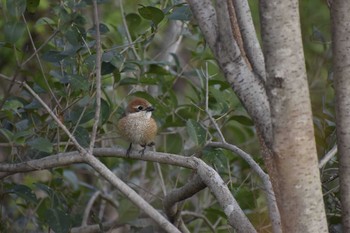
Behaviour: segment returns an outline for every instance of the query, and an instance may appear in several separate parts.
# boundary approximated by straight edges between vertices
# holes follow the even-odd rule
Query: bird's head
[[[135,116],[145,116],[148,118],[150,118],[152,114],[152,111],[154,111],[154,109],[152,105],[146,100],[142,98],[136,98],[134,99],[133,99],[129,102],[127,107],[126,110],[126,115],[131,115],[131,114]]]

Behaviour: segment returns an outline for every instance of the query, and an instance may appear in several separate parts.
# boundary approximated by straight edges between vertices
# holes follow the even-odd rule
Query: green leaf
[[[26,27],[24,23],[19,21],[15,21],[17,22],[10,22],[5,24],[4,27],[4,32],[5,40],[10,43],[14,44],[15,43],[22,37]]]
[[[0,128],[0,133],[4,136],[5,136],[6,139],[10,142],[12,142],[13,137],[13,133],[7,129],[3,128]]]
[[[60,197],[56,191],[55,193],[55,190],[45,184],[39,183],[34,183],[35,187],[47,193],[48,197],[49,197],[51,202],[53,206],[57,206],[61,205],[61,201]]]
[[[48,153],[52,153],[53,149],[53,145],[52,144],[48,139],[40,137],[38,137],[28,142],[28,145],[32,147],[31,148],[44,152]]]
[[[137,14],[135,13],[131,13],[125,16],[127,17],[125,17],[129,30],[129,31],[134,32],[141,23],[142,21],[141,17]]]
[[[53,208],[47,210],[45,216],[46,216],[45,220],[50,227],[51,228],[57,233],[67,233],[69,232],[71,223],[70,222],[70,215],[58,209],[53,209]]]
[[[157,25],[164,19],[164,15],[163,11],[155,7],[149,6],[145,7],[142,7],[138,9],[139,14],[144,18],[150,20],[156,25]]]
[[[126,200],[127,199],[122,199],[120,202],[119,211],[124,214],[120,215],[119,222],[121,223],[125,223],[129,222],[138,218],[139,214],[139,209],[134,206],[136,205],[131,204],[130,201]]]
[[[103,124],[108,120],[110,112],[110,107],[107,101],[103,99],[101,99],[101,120],[102,124]]]
[[[88,146],[90,141],[89,132],[84,127],[78,126],[75,132],[74,131],[74,135],[81,146],[86,147]]]
[[[10,14],[10,15],[18,18],[19,17],[23,14],[26,8],[26,0],[7,0],[6,3],[7,10]]]
[[[101,35],[106,33],[110,31],[109,30],[108,26],[102,23],[100,23],[99,26],[100,33]],[[96,35],[96,28],[94,27],[90,29],[89,28],[88,32],[93,35]]]
[[[206,136],[206,132],[204,128],[197,122],[191,119],[189,119],[186,123],[186,125],[187,131],[190,137],[196,145],[203,145],[205,142]]]
[[[69,75],[68,78],[72,88],[75,91],[88,91],[90,87],[87,78],[84,77],[80,75]]]
[[[64,58],[68,56],[67,55],[63,55],[61,52],[57,51],[49,51],[45,53],[44,53],[42,57],[45,61],[52,62],[54,63],[59,62],[64,59]]]
[[[127,78],[129,77],[121,79],[119,85],[131,85],[139,83],[137,82],[139,81],[135,78]]]
[[[184,6],[176,7],[168,17],[168,19],[172,20],[189,21],[192,19],[192,13],[189,7],[189,5],[182,5]]]
[[[65,37],[71,45],[75,46],[79,46],[81,45],[83,40],[82,41],[83,34],[79,29],[78,27],[71,27],[64,33]]]
[[[171,153],[178,154],[182,152],[183,145],[182,140],[182,136],[181,138],[180,134],[171,134],[167,136],[166,145],[166,152]]]
[[[19,197],[29,202],[36,203],[37,201],[37,199],[35,195],[32,191],[32,189],[25,185],[19,184],[15,184],[12,188],[7,191],[7,192],[16,194]]]
[[[232,120],[236,121],[243,125],[249,126],[253,126],[254,125],[253,121],[249,118],[245,116],[241,115],[234,115],[236,116],[232,116],[229,120],[229,121]]]
[[[35,26],[46,25],[54,25],[56,24],[54,20],[50,18],[46,17],[41,17],[43,18],[39,18],[36,22]]]
[[[156,64],[151,64],[147,73],[153,74],[164,75],[168,75],[169,73],[168,71],[161,66]]]
[[[38,8],[40,1],[41,0],[26,0],[27,6],[27,11],[31,13],[35,13],[36,9]]]
[[[108,62],[102,62],[101,69],[101,75],[106,75],[112,73],[113,73],[116,68],[112,63]]]
[[[217,219],[217,216],[220,216],[226,219],[227,217],[225,213],[220,209],[211,207],[204,210],[204,211],[210,215],[212,215],[216,217]]]
[[[230,88],[230,84],[229,86],[228,82],[223,81],[219,80],[209,80],[209,83],[208,81],[209,86],[213,86],[218,85],[220,86],[219,90],[222,91],[226,89],[229,89]]]
[[[217,169],[220,171],[225,171],[226,167],[225,166],[227,163],[227,159],[225,155],[222,150],[223,149],[215,148],[205,148],[203,151],[203,160],[210,164],[214,165],[216,169]]]
[[[3,110],[8,110],[12,111],[17,112],[17,111],[19,108],[23,108],[24,107],[23,103],[16,99],[10,99],[12,100],[8,100],[4,103],[3,108]]]
[[[24,106],[24,109],[28,110],[39,109],[41,106],[42,108],[42,106],[39,101],[36,100],[36,99],[32,99],[34,100],[30,103]]]

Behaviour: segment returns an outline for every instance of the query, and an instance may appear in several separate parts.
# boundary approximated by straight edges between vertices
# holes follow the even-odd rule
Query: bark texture
[[[283,232],[294,232],[315,233],[328,232],[323,201],[314,135],[311,107],[302,46],[299,16],[298,0],[285,1],[267,0],[261,0],[260,5],[263,46],[265,58],[267,78],[267,90],[271,108],[272,128],[273,139],[271,148],[278,178],[272,179],[281,216]]]
[[[346,0],[344,1],[333,1],[331,6],[333,53],[334,87],[335,85],[336,99],[336,122],[337,138],[339,161],[340,191],[341,195],[342,214],[343,232],[350,232],[350,143],[350,80],[350,1]]]
[[[270,145],[271,139],[270,109],[263,80],[249,68],[242,57],[238,46],[233,37],[228,11],[227,1],[223,0],[217,0],[215,9],[210,0],[187,0],[193,13],[206,40],[226,78],[250,115],[254,121],[257,128],[261,131],[265,141]]]

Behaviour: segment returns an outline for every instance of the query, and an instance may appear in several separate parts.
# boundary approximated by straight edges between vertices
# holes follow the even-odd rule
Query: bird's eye
[[[143,106],[138,106],[137,109],[138,111],[142,111],[143,110]]]

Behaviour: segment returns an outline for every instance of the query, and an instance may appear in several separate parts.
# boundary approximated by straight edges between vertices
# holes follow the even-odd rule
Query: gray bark
[[[266,79],[265,66],[263,54],[257,37],[250,10],[249,5],[247,0],[232,0],[236,11],[237,18],[243,41],[244,48],[247,56],[252,66],[254,73],[257,74],[265,83]]]
[[[210,0],[188,0],[191,9],[207,42],[213,53],[227,80],[254,121],[256,126],[263,136],[265,141],[270,145],[271,139],[271,132],[270,109],[263,81],[249,69],[247,65],[241,56],[240,51],[233,37],[227,7],[227,2],[223,0],[217,0],[216,9],[212,5]]]
[[[284,1],[260,0],[260,6],[263,47],[265,58],[267,78],[267,89],[270,102],[273,132],[273,143],[271,148],[278,178],[273,180],[274,184],[277,200],[281,215],[283,232],[296,232],[313,233],[328,232],[323,201],[314,135],[311,107],[302,46],[298,6],[298,0]]]
[[[334,82],[336,97],[336,122],[337,138],[339,161],[339,166],[340,188],[342,211],[342,216],[343,232],[350,232],[350,143],[350,80],[350,1],[346,0],[347,1],[333,1],[331,7],[333,49],[333,60]]]

